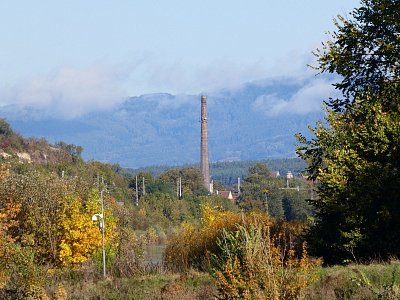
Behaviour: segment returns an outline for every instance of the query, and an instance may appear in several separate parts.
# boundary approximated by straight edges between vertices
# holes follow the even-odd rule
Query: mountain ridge
[[[59,119],[47,117],[38,118],[39,111],[33,108],[30,118],[29,108],[11,113],[11,107],[0,108],[0,115],[6,117],[15,129],[25,135],[43,137],[54,143],[61,140],[81,146],[86,150],[82,153],[84,158],[119,164],[125,167],[137,168],[152,165],[178,165],[199,162],[200,126],[200,94],[195,95],[160,93],[153,93],[129,98],[108,111],[94,111],[73,119]],[[298,132],[307,133],[307,126],[324,117],[321,109],[323,97],[330,88],[329,78],[316,79],[312,77],[299,80],[291,79],[278,79],[262,82],[249,83],[235,89],[228,89],[207,93],[209,125],[209,148],[211,161],[248,160],[295,156],[295,142],[294,134]]]

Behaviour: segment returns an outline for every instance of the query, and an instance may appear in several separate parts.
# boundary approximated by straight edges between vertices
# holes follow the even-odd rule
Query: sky
[[[333,19],[338,14],[345,16],[354,8],[359,5],[359,1],[347,0],[282,0],[278,1],[260,0],[241,1],[237,0],[171,0],[167,1],[143,0],[68,0],[12,1],[0,0],[0,106],[14,104],[19,106],[56,107],[61,112],[73,105],[75,109],[71,117],[77,116],[93,109],[107,109],[129,97],[149,93],[169,92],[174,94],[187,93],[197,94],[237,86],[246,82],[281,76],[298,77],[305,76],[311,72],[306,65],[314,62],[312,52],[328,38],[326,32],[334,30]]]

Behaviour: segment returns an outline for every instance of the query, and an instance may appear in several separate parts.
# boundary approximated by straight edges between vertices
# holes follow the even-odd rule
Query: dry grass
[[[362,265],[337,266],[325,268],[321,268],[319,280],[306,291],[306,299],[326,300],[349,299],[383,299],[388,300],[393,299],[400,299],[400,262],[396,261],[392,261],[387,263],[373,263]]]

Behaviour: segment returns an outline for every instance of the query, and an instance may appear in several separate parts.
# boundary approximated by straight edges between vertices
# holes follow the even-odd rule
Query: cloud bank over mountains
[[[101,65],[93,65],[83,69],[69,68],[65,67],[57,70],[52,74],[45,76],[25,81],[11,88],[3,89],[2,93],[2,98],[6,105],[12,105],[16,109],[23,110],[29,108],[33,109],[37,113],[36,117],[43,118],[51,117],[55,118],[72,119],[94,111],[100,111],[109,110],[126,99],[126,94],[120,86],[120,82],[126,75],[123,71],[111,66]]]
[[[261,59],[257,60],[250,59],[246,64],[240,64],[228,58],[216,58],[211,62],[203,62],[188,68],[188,63],[183,60],[173,61],[165,61],[150,52],[142,55],[136,55],[137,59],[127,63],[113,64],[108,64],[101,60],[84,67],[61,66],[51,72],[17,81],[14,85],[0,86],[0,107],[10,105],[21,112],[28,110],[35,111],[34,118],[45,118],[49,117],[71,119],[93,112],[110,110],[130,97],[150,93],[166,92],[172,94],[185,94],[216,93],[220,90],[237,89],[249,82],[262,81],[277,81],[289,74],[291,79],[302,80],[313,76],[312,70],[304,70],[311,56],[298,53],[290,53],[290,58],[276,61],[269,64]],[[305,91],[301,91],[292,99],[284,99],[278,95],[268,94],[261,96],[254,104],[255,109],[265,110],[267,115],[276,114],[286,110],[286,106],[299,105],[293,113],[301,112],[301,107],[310,106],[310,101],[315,102],[318,97],[306,93],[315,92],[319,95],[328,91],[325,80],[316,80],[313,86],[305,87]],[[264,80],[266,73],[270,79]]]
[[[126,101],[129,97],[127,90],[124,86],[130,79],[132,72],[126,67],[97,64],[83,69],[71,68],[61,68],[49,75],[23,82],[11,88],[0,89],[3,109],[8,106],[9,111],[14,111],[14,115],[19,114],[25,118],[45,119],[49,118],[72,119],[80,117],[93,112],[109,111]],[[266,87],[286,81],[291,82],[296,82],[296,90],[288,93],[281,89],[276,92],[262,94],[251,100],[251,106],[255,111],[262,112],[267,116],[278,116],[284,114],[297,114],[301,115],[321,111],[323,100],[338,96],[332,85],[332,79],[323,76],[317,77],[304,75],[300,77],[273,77],[259,81]],[[210,69],[198,70],[201,74],[198,84],[210,88],[197,93],[217,94],[221,91],[236,91],[246,86],[241,80],[258,72],[261,76],[262,70],[251,69],[247,70],[232,69],[232,64],[230,69],[222,68],[215,72]],[[190,86],[189,79],[178,78],[174,75],[183,73],[164,70],[165,74],[149,75],[154,79],[165,82],[165,87],[172,86],[174,81],[181,82],[185,86]],[[159,98],[159,106],[176,106],[183,105],[189,101],[183,92],[172,104],[169,99]],[[169,79],[166,73],[170,74]]]
[[[54,116],[40,117],[40,111],[27,108],[20,114],[10,106],[7,110],[0,107],[0,116],[6,116],[17,131],[27,136],[45,137],[51,142],[62,141],[83,146],[85,158],[121,164],[126,167],[137,167],[149,165],[178,165],[186,163],[195,163],[199,160],[200,108],[200,94],[181,94],[153,93],[129,98],[121,102],[114,102],[113,107],[80,115],[73,118],[58,118]],[[209,143],[211,161],[258,159],[274,157],[295,157],[295,141],[294,134],[300,132],[307,135],[307,127],[323,117],[322,100],[328,97],[325,93],[331,93],[330,79],[321,77],[317,80],[313,77],[300,79],[296,78],[275,78],[244,84],[235,88],[206,93],[208,97]]]
[[[332,85],[333,81],[326,79],[315,79],[303,86],[287,98],[284,98],[276,93],[270,94],[265,94],[257,97],[252,105],[254,110],[264,112],[265,115],[270,116],[275,116],[291,114],[297,114],[302,115],[321,111],[323,107],[322,103],[330,97],[337,97],[339,95]]]

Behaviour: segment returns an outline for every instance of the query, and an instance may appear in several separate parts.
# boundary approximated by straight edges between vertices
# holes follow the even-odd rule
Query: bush
[[[222,207],[214,206],[206,203],[201,206],[201,224],[197,225],[187,223],[183,223],[180,230],[170,238],[166,248],[164,259],[167,267],[176,271],[184,271],[193,268],[201,270],[208,270],[210,266],[210,253],[219,253],[219,248],[217,242],[222,236],[224,230],[231,232],[237,231],[237,225],[241,224],[247,227],[253,224],[259,224],[263,226],[270,226],[272,235],[277,236],[281,236],[279,243],[289,239],[293,246],[301,248],[301,234],[304,228],[304,223],[298,222],[274,222],[266,213],[241,213],[229,211],[225,211]]]
[[[206,270],[210,265],[210,257],[209,253],[217,251],[217,246],[216,241],[221,235],[224,228],[229,228],[233,229],[235,225],[241,222],[241,215],[228,211],[219,211],[219,208],[214,208],[205,203],[202,207],[202,213],[201,224],[197,226],[189,223],[183,223],[179,232],[175,234],[170,238],[165,251],[164,261],[167,267],[175,271],[184,271],[194,267],[201,270]]]
[[[123,228],[120,233],[119,244],[118,250],[114,259],[114,262],[112,263],[110,273],[118,277],[128,277],[144,273],[143,272],[145,267],[144,261],[145,247],[146,242],[144,237],[138,237],[135,232],[131,229],[127,228]]]
[[[21,247],[16,244],[8,246],[6,250],[6,257],[9,259],[0,261],[0,266],[3,271],[4,269],[5,277],[4,285],[0,287],[0,295],[1,299],[45,299],[46,297],[43,286],[44,287],[46,276],[43,276],[44,269],[36,264],[34,257],[35,257],[33,249]]]
[[[270,225],[258,224],[253,224],[247,227],[238,224],[236,232],[231,232],[224,230],[222,238],[218,240],[219,253],[213,255],[213,272],[218,290],[220,299],[298,299],[302,296],[304,289],[316,280],[316,267],[320,264],[319,260],[309,259],[305,244],[298,258],[292,242],[279,240],[282,235],[272,237],[270,231]]]

